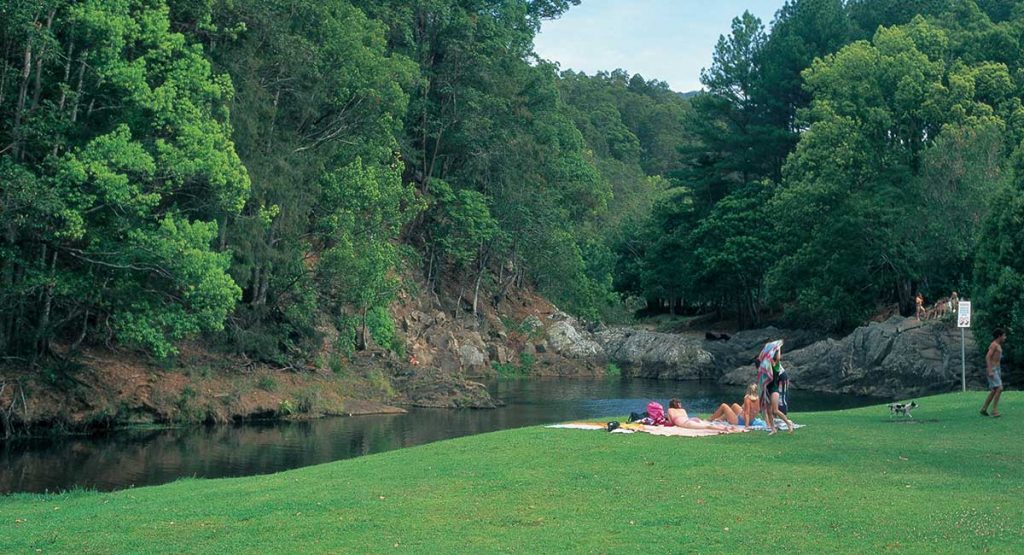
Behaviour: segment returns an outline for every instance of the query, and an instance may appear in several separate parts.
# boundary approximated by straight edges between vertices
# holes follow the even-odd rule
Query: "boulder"
[[[548,346],[556,353],[568,358],[579,359],[590,359],[601,358],[605,355],[601,345],[589,337],[590,333],[582,332],[576,328],[571,320],[562,320],[549,325],[547,329],[547,336]]]
[[[715,357],[702,346],[703,341],[695,337],[624,328],[613,328],[597,333],[594,337],[603,349],[609,360],[615,363],[628,375],[634,377],[673,379],[679,380],[717,377]]]
[[[505,346],[498,344],[491,344],[488,348],[489,356],[490,360],[502,364],[508,364],[512,358],[512,354]]]
[[[479,348],[474,345],[468,344],[461,345],[459,350],[460,360],[463,367],[469,369],[475,369],[486,366],[487,358],[483,352]]]

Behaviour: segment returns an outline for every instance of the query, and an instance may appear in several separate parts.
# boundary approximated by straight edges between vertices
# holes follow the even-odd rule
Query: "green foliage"
[[[227,103],[235,93],[229,79],[214,74],[210,63],[188,38],[171,30],[166,4],[159,0],[134,0],[116,3],[93,1],[54,4],[51,8],[5,12],[0,29],[6,47],[0,98],[19,100],[0,104],[0,142],[8,146],[0,156],[0,181],[5,184],[5,203],[0,219],[6,232],[0,242],[0,273],[2,277],[0,351],[45,353],[52,337],[85,337],[90,330],[113,332],[121,341],[143,347],[160,357],[174,353],[174,341],[199,332],[219,330],[240,294],[226,272],[230,256],[212,247],[221,221],[238,212],[246,200],[251,182],[232,142]],[[34,70],[15,80],[12,70],[27,56],[35,62]]]
[[[374,307],[368,311],[366,317],[368,330],[375,343],[379,346],[386,348],[391,348],[395,339],[395,326],[390,314],[386,308],[380,307]]]
[[[336,353],[332,353],[328,360],[328,365],[333,374],[340,375],[345,374],[346,370],[345,361],[342,355]]]
[[[263,390],[269,392],[274,392],[277,388],[277,383],[275,379],[271,376],[264,376],[259,379],[256,386]]]
[[[513,378],[526,377],[530,375],[536,362],[535,356],[529,353],[524,353],[519,354],[519,363],[506,363],[492,362],[492,367],[501,378]]]
[[[335,344],[336,351],[345,357],[350,357],[354,354],[357,344],[357,336],[359,332],[359,319],[354,316],[350,316],[344,314],[340,315],[335,324],[339,334]]]
[[[622,371],[620,367],[614,363],[609,362],[606,367],[605,372],[607,376],[615,377],[619,377],[622,375]]]
[[[1024,331],[1024,267],[1020,254],[1024,248],[1024,191],[1020,188],[1024,181],[1024,174],[1020,174],[1020,163],[1023,150],[1019,148],[1016,157],[1018,172],[1015,184],[1003,191],[994,199],[992,211],[983,223],[975,261],[973,307],[977,314],[976,336],[979,348],[987,348],[990,333],[997,328],[1006,329],[1011,339]],[[1016,363],[1024,359],[1015,349],[1007,349],[1007,360]]]
[[[395,391],[390,379],[381,368],[374,368],[367,373],[367,382],[372,389],[377,391],[380,396],[386,400],[395,397]]]
[[[279,406],[277,411],[278,415],[286,417],[294,415],[298,413],[298,409],[295,403],[288,399],[284,399],[280,401]]]
[[[227,240],[234,248],[233,276],[243,286],[243,303],[261,317],[238,324],[270,339],[263,343],[277,346],[278,357],[303,357],[315,335],[317,312],[356,314],[389,302],[397,284],[393,271],[399,259],[394,244],[400,228],[421,206],[401,177],[403,165],[397,158],[397,134],[409,98],[404,88],[412,83],[414,66],[405,58],[388,54],[382,26],[347,1],[260,1],[218,4],[211,15],[220,33],[210,36],[212,57],[236,81],[239,118],[235,123],[238,150],[254,178],[253,197],[227,229]],[[362,345],[363,337],[338,328],[355,342],[343,352]],[[245,343],[235,347],[245,352]]]
[[[543,338],[545,331],[543,325],[537,317],[525,317],[522,321],[518,322],[508,317],[502,317],[501,321],[505,329],[508,333],[515,334],[528,341],[536,341]]]
[[[747,14],[734,19],[732,33],[719,39],[712,67],[702,75],[707,91],[695,98],[685,128],[694,140],[681,146],[685,165],[672,176],[683,188],[663,197],[640,228],[641,250],[621,242],[615,287],[663,305],[684,298],[689,305],[730,310],[742,325],[754,324],[767,306],[784,306],[790,322],[840,331],[859,324],[881,304],[897,302],[905,314],[912,311],[915,291],[933,299],[970,288],[976,249],[982,238],[980,227],[1010,177],[1008,155],[1024,133],[1020,88],[1020,40],[1005,23],[993,23],[985,13],[1019,22],[1024,13],[987,4],[982,11],[972,2],[815,1],[788,2],[778,13],[769,35],[763,35],[758,21]]]

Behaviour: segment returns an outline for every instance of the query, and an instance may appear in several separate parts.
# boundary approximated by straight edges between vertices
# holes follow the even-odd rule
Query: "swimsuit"
[[[993,366],[992,371],[992,375],[987,375],[988,385],[990,390],[996,389],[1002,387],[1001,374],[1001,360],[1003,356],[1003,352],[1000,352],[1000,363]]]
[[[990,376],[988,376],[988,385],[989,389],[996,389],[1002,387],[1001,374],[1001,369],[998,365],[993,368],[993,374]]]

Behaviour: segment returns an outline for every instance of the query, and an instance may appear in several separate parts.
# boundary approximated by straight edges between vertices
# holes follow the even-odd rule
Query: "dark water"
[[[59,491],[77,487],[109,490],[165,483],[186,476],[211,478],[269,473],[468,435],[568,420],[609,417],[642,410],[650,399],[666,405],[669,398],[680,397],[688,411],[705,415],[723,401],[739,402],[743,389],[708,383],[610,379],[543,379],[499,381],[488,385],[493,395],[507,404],[496,410],[412,409],[404,415],[341,417],[299,422],[267,422],[179,429],[120,431],[93,436],[22,440],[0,444],[0,493]],[[790,408],[797,412],[849,408],[882,402],[877,399],[790,391]]]

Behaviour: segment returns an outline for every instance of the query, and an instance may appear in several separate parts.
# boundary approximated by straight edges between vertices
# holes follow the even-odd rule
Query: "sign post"
[[[961,348],[962,370],[962,391],[966,392],[966,373],[965,350],[965,329],[971,326],[971,301],[960,301],[958,307],[957,324],[961,331]]]

